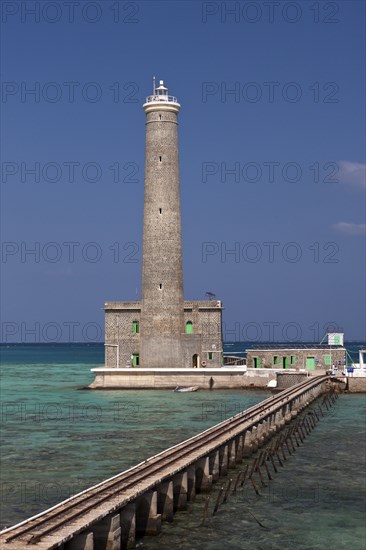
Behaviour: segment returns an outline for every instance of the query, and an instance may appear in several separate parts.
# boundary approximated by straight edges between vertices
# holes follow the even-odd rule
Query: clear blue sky
[[[214,292],[224,302],[224,335],[228,339],[289,339],[318,340],[327,321],[344,330],[347,339],[363,339],[365,334],[365,138],[365,3],[360,1],[272,3],[270,9],[265,2],[111,2],[80,2],[66,7],[63,2],[2,2],[2,244],[2,340],[67,339],[74,322],[73,340],[89,341],[103,324],[103,305],[106,300],[132,300],[140,297],[145,117],[141,104],[151,91],[153,75],[163,80],[180,102],[180,154],[185,298],[203,299],[206,291]],[[36,327],[36,337],[26,333]]]

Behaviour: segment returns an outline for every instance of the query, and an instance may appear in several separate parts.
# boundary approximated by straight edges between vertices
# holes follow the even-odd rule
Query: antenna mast
[[[156,85],[155,80],[155,76],[153,76],[153,95],[155,95]]]

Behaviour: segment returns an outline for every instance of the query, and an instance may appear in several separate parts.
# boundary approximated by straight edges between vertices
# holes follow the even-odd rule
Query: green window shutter
[[[212,352],[208,352],[208,359],[211,360],[213,359],[213,353]]]
[[[135,320],[132,325],[132,330],[133,334],[138,334],[139,332],[139,322]]]
[[[186,324],[186,334],[192,334],[193,332],[193,323],[191,321],[187,321]]]
[[[279,356],[275,355],[273,361],[275,366],[276,365],[278,364],[278,357]]]
[[[295,365],[296,363],[296,356],[292,355],[291,354],[290,363],[291,365]]]
[[[139,354],[135,353],[133,355],[132,363],[134,367],[139,366]]]
[[[324,355],[324,364],[326,365],[330,365],[331,363],[331,359],[330,355]]]

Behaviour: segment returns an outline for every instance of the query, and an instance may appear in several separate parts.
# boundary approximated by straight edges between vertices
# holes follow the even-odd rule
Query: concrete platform
[[[206,368],[170,368],[146,369],[137,367],[133,368],[112,368],[104,367],[91,369],[95,375],[95,379],[89,387],[91,389],[172,389],[178,385],[185,386],[197,386],[201,389],[259,388],[266,388],[269,381],[276,379],[277,369],[248,369],[244,366],[238,367]]]

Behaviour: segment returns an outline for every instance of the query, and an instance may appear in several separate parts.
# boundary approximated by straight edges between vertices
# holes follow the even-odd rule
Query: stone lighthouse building
[[[143,106],[146,116],[146,135],[142,275],[142,302],[106,302],[105,307],[105,321],[106,368],[119,368],[134,367],[144,369],[221,367],[222,363],[222,303],[216,300],[200,301],[184,301],[183,284],[178,141],[178,116],[180,105],[175,97],[169,95],[162,80],[157,88],[154,80],[153,95],[148,96]]]
[[[145,164],[142,277],[141,331],[140,346],[141,364],[148,367],[173,366],[181,367],[185,365],[183,348],[184,314],[182,255],[180,207],[180,191],[178,149],[178,115],[180,106],[176,98],[168,95],[168,91],[160,80],[160,86],[156,88],[153,96],[148,97],[143,107],[146,114],[146,141]]]

